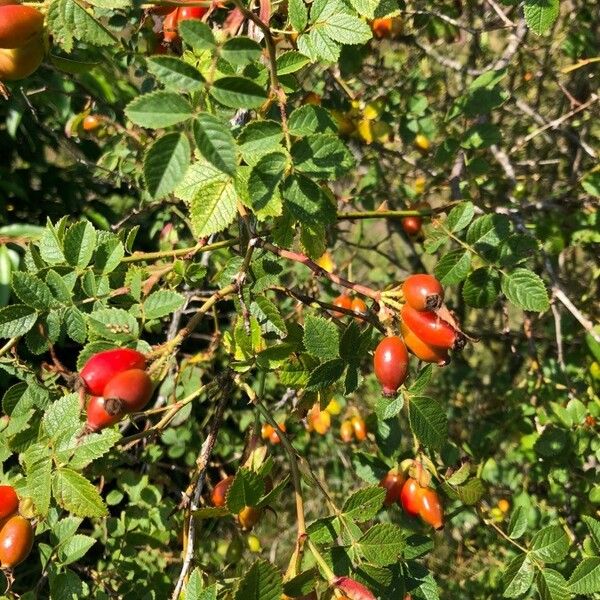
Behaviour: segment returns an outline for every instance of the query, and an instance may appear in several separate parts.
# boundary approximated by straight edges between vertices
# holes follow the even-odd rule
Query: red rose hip
[[[383,389],[383,396],[394,396],[407,377],[408,359],[408,354],[405,345],[400,337],[396,336],[388,336],[381,341],[377,347],[374,354],[374,372]]]
[[[135,412],[143,409],[150,399],[153,392],[153,385],[151,380],[147,373],[140,369],[132,369],[118,374],[110,380],[104,389],[103,395],[105,399],[116,399],[121,401],[126,412]]]
[[[14,513],[18,510],[19,500],[15,490],[11,485],[0,485],[0,518],[4,518]]]
[[[444,299],[444,291],[439,281],[433,276],[426,274],[416,274],[407,278],[402,285],[402,289],[407,304],[418,311],[430,311],[435,310],[441,306]]]
[[[86,362],[80,373],[80,377],[84,382],[88,392],[93,395],[100,396],[104,394],[104,389],[109,381],[116,375],[124,371],[132,369],[144,369],[146,361],[145,356],[139,352],[135,350],[127,348],[117,348],[97,353]]]

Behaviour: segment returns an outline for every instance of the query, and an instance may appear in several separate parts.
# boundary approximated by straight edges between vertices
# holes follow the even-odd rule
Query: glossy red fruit
[[[368,310],[365,302],[360,298],[354,298],[351,303],[351,310],[356,313],[362,315],[366,315]],[[362,321],[362,319],[357,319],[358,321]]]
[[[388,336],[381,341],[377,347],[374,354],[374,372],[383,389],[383,396],[394,396],[399,388],[405,380],[407,376],[408,360],[408,354],[405,345],[400,337],[396,336]]]
[[[114,376],[107,384],[104,389],[103,395],[105,399],[118,399],[123,403],[125,412],[134,412],[142,410],[151,398],[153,391],[153,385],[151,379],[145,371],[140,369],[131,369],[122,372]]]
[[[277,430],[274,428],[272,428],[272,431],[269,436],[269,441],[274,445],[280,444],[281,440]],[[285,432],[286,431],[286,427],[285,423],[281,422],[283,423],[278,423],[278,428]]]
[[[423,521],[436,529],[440,529],[444,527],[443,518],[443,509],[438,495],[436,491],[430,488],[422,488],[420,495],[419,515]]]
[[[402,307],[401,314],[402,320],[407,327],[414,332],[416,336],[429,345],[436,346],[441,348],[450,349],[461,346],[463,336],[447,322],[439,317],[436,313],[429,311],[418,311],[406,304]]]
[[[19,500],[15,490],[11,485],[0,485],[0,518],[4,518],[16,512],[19,506]]]
[[[430,363],[434,363],[443,366],[450,362],[450,358],[448,354],[448,350],[440,347],[431,346],[423,341],[409,328],[402,322],[401,327],[404,342],[411,353],[421,360]]]
[[[350,310],[352,310],[352,299],[347,294],[342,294],[333,300],[332,304],[336,306]],[[342,312],[338,311],[333,311],[332,313],[335,317],[339,318],[343,318],[346,314]]]
[[[193,6],[187,7],[182,5],[179,10],[178,23],[186,19],[201,19],[207,11],[209,9],[205,7]]]
[[[260,508],[245,506],[238,514],[238,521],[243,530],[251,530],[261,517],[262,511]]]
[[[343,442],[349,443],[353,440],[354,436],[354,428],[351,420],[346,420],[341,423],[340,429],[340,436]]]
[[[407,304],[418,311],[433,311],[437,309],[442,305],[444,298],[444,291],[440,282],[433,276],[426,274],[415,274],[407,278],[402,285],[402,290]]]
[[[178,31],[177,27],[179,14],[179,8],[176,8],[166,15],[163,24],[163,41],[166,43],[171,43],[175,42],[178,38]]]
[[[44,16],[40,11],[32,7],[15,4],[10,5],[0,6],[0,48],[18,48],[27,44],[32,40],[41,36],[44,25]]]
[[[352,427],[353,429],[354,435],[357,441],[364,441],[367,437],[367,430],[366,425],[364,419],[360,416],[354,416],[351,420]]]
[[[42,62],[45,54],[45,50],[43,36],[40,35],[33,38],[28,42],[22,46],[10,49],[0,48],[0,81],[15,81],[24,79],[34,73],[38,68]]]
[[[34,535],[33,529],[29,521],[20,515],[15,515],[4,522],[0,530],[0,563],[3,568],[13,568],[27,558],[32,548]]]
[[[411,235],[415,235],[419,233],[422,227],[422,218],[418,216],[409,216],[402,218],[401,223],[403,229],[406,234]]]
[[[227,493],[234,479],[234,476],[229,476],[219,482],[214,488],[211,495],[211,499],[213,506],[217,507],[221,507],[225,506]]]
[[[104,394],[104,389],[109,381],[116,375],[124,371],[132,369],[144,369],[146,361],[145,356],[135,350],[127,348],[116,348],[97,353],[87,361],[80,373],[80,377],[84,382],[87,390],[90,394],[100,396]]]
[[[123,406],[120,401],[111,399],[107,400],[100,396],[92,396],[89,401],[87,407],[87,429],[93,432],[101,430],[118,422],[125,413]]]
[[[400,495],[404,482],[404,478],[402,474],[392,470],[383,477],[380,482],[380,486],[386,490],[386,496],[384,502],[384,506],[389,506],[395,502],[400,503]]]
[[[400,499],[403,510],[410,516],[416,516],[420,514],[421,504],[421,495],[422,489],[417,480],[409,477],[404,484],[401,491]]]
[[[342,576],[334,579],[333,584],[347,596],[351,600],[376,600],[376,598],[366,586],[348,577]]]

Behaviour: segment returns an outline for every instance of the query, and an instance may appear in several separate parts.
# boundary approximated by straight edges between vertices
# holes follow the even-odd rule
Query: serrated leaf
[[[467,227],[471,222],[475,214],[473,202],[462,202],[453,208],[448,215],[444,225],[451,232],[455,233]]]
[[[372,35],[371,30],[365,21],[353,15],[343,13],[339,13],[321,25],[324,35],[337,42],[350,45],[358,44],[362,44],[371,39]]]
[[[463,504],[471,506],[477,504],[481,499],[485,493],[485,489],[482,481],[478,478],[474,478],[469,480],[462,486],[455,488],[455,491]]]
[[[323,363],[311,371],[310,376],[306,385],[307,390],[311,390],[313,391],[329,387],[338,381],[343,375],[345,366],[344,361],[336,358]]]
[[[291,24],[295,31],[299,32],[304,30],[308,22],[308,10],[303,0],[288,0],[288,17]]]
[[[277,57],[277,72],[279,76],[294,73],[302,68],[310,62],[309,58],[297,51],[288,51]]]
[[[311,224],[316,226],[329,224],[334,222],[337,214],[335,206],[333,205],[316,182],[308,177],[295,174],[287,177],[282,186],[282,193],[285,203],[294,217],[304,224]]]
[[[81,221],[74,224],[67,230],[64,240],[64,255],[68,263],[74,266],[81,268],[86,267],[90,261],[96,248],[96,232],[93,226],[87,221]]]
[[[278,568],[266,561],[262,560],[258,560],[253,564],[240,581],[235,596],[235,600],[280,600],[283,590],[282,578]]]
[[[445,412],[441,404],[435,400],[431,398],[423,396],[415,396],[410,398],[409,407],[409,415],[410,425],[413,432],[422,444],[432,449],[439,449],[446,442],[448,431],[448,424]]]
[[[545,568],[538,572],[536,578],[536,583],[540,596],[540,600],[569,600],[571,597],[566,580],[564,578],[560,573],[552,569],[547,569]]]
[[[89,536],[81,534],[76,534],[59,546],[58,560],[63,566],[77,561],[85,555],[96,542],[96,540]]]
[[[47,310],[55,303],[50,289],[45,282],[40,279],[36,276],[27,272],[15,271],[12,275],[12,289],[21,301],[28,306],[40,310]]]
[[[508,534],[511,539],[518,539],[526,532],[528,523],[526,513],[522,506],[517,506],[513,512],[510,519],[507,531]]]
[[[345,517],[356,522],[364,522],[374,518],[381,509],[385,498],[385,490],[379,486],[373,486],[361,489],[351,494],[349,498],[344,503],[342,511]]]
[[[99,273],[106,274],[115,270],[120,264],[125,252],[123,244],[116,236],[114,238],[110,238],[103,241],[99,244],[96,250],[94,260],[94,270]]]
[[[139,96],[130,102],[125,109],[125,114],[134,124],[151,129],[165,128],[185,121],[189,119],[193,116],[193,109],[187,100],[180,95],[173,92],[163,91],[157,91]]]
[[[58,504],[63,508],[76,516],[87,517],[102,517],[108,515],[107,510],[95,486],[83,476],[71,469],[65,468],[61,468],[54,473],[52,485],[53,494]]]
[[[289,117],[288,123],[289,133],[294,136],[304,136],[321,133],[337,133],[337,125],[334,121],[329,112],[320,106],[305,105],[294,110]]]
[[[376,15],[376,11],[379,7],[381,3],[381,0],[350,0],[351,5],[353,6],[358,13],[372,20]]]
[[[251,305],[250,309],[252,314],[257,318],[264,332],[272,332],[283,339],[287,334],[287,328],[279,310],[276,305],[264,296],[257,296]]]
[[[164,56],[159,55],[147,58],[148,69],[165,87],[186,92],[193,92],[203,87],[204,79],[198,70],[188,63],[177,57],[171,56]]]
[[[310,315],[306,316],[303,339],[304,346],[309,354],[317,358],[326,360],[339,357],[339,333],[338,328],[331,322],[321,317]]]
[[[207,113],[200,113],[194,121],[193,128],[195,141],[198,149],[203,156],[211,163],[220,170],[230,175],[234,175],[237,164],[235,142],[231,133],[230,129],[217,118]]]
[[[64,396],[53,402],[43,416],[42,422],[44,429],[47,434],[57,445],[61,442],[69,438],[80,429],[80,407],[78,394],[74,393]]]
[[[99,336],[109,340],[120,341],[129,341],[138,337],[139,327],[135,318],[129,313],[122,309],[110,308],[112,309],[102,309],[95,311],[88,316],[88,325],[91,331]]]
[[[210,27],[205,23],[195,19],[185,19],[178,23],[178,32],[182,39],[186,43],[196,50],[211,50],[215,47],[216,43],[213,33]]]
[[[538,275],[527,269],[522,268],[518,268],[507,276],[503,275],[501,281],[502,290],[510,302],[525,310],[539,312],[543,312],[549,308],[549,300],[547,291],[544,283]]]
[[[105,455],[116,443],[121,438],[121,434],[115,429],[110,428],[104,430],[100,433],[92,433],[85,436],[80,439],[69,462],[69,466],[76,470],[82,470],[95,460]]]
[[[600,548],[600,522],[599,520],[587,515],[583,515],[582,519],[586,525],[597,547]]]
[[[559,0],[525,0],[524,13],[525,19],[530,29],[538,35],[545,33],[552,25],[558,16],[560,7]]]
[[[577,566],[571,575],[568,582],[570,592],[577,594],[590,594],[600,592],[600,557],[593,557],[589,558],[584,558]]]
[[[264,89],[252,80],[241,77],[228,76],[215,81],[209,89],[211,96],[223,105],[230,108],[248,108],[246,109],[258,108],[263,104],[266,99],[267,95]]]
[[[181,294],[171,290],[157,290],[149,295],[144,301],[143,306],[144,316],[148,319],[157,319],[171,314],[183,306],[185,299]]]
[[[203,184],[198,190],[190,202],[190,215],[193,232],[196,237],[204,237],[223,230],[234,220],[237,213],[237,205],[238,197],[233,180],[224,175],[219,178]]]
[[[451,285],[459,283],[468,275],[471,264],[471,256],[470,251],[462,249],[456,249],[442,256],[434,268],[434,272],[436,276],[443,285]]]
[[[237,36],[227,40],[223,45],[221,49],[221,57],[233,65],[238,66],[243,66],[260,58],[262,51],[260,45],[251,38],[243,36]]]
[[[246,506],[256,506],[264,492],[264,481],[258,474],[246,468],[241,468],[237,473],[232,483],[229,488],[226,499],[227,508],[234,514],[240,511]]]
[[[64,322],[67,335],[73,340],[78,343],[84,343],[87,335],[87,330],[85,318],[82,312],[76,306],[66,307],[64,314]]]
[[[496,270],[491,267],[481,267],[470,273],[464,283],[462,292],[465,302],[470,306],[477,308],[483,308],[491,305],[497,299],[500,292],[500,275]]]
[[[37,319],[37,313],[34,308],[19,304],[14,304],[0,309],[0,338],[10,338],[26,334],[34,325]]]
[[[275,152],[263,155],[253,167],[249,175],[247,186],[251,208],[257,215],[266,216],[279,216],[281,213],[281,201],[279,191],[279,185],[283,178],[288,164],[288,156],[282,152]]]
[[[21,460],[23,464],[26,475],[26,486],[27,494],[32,500],[38,515],[42,516],[46,516],[49,510],[51,495],[52,459],[51,453],[49,448],[38,444],[34,444],[27,449],[21,456]]]
[[[570,546],[570,541],[565,531],[559,525],[551,525],[536,532],[531,541],[531,555],[547,563],[553,563],[562,561],[567,554]]]
[[[405,536],[403,531],[399,526],[389,523],[384,523],[375,525],[367,531],[359,541],[359,547],[361,552],[367,561],[373,564],[382,566],[391,565],[396,563],[406,544]]]
[[[291,154],[295,169],[300,172],[310,174],[317,178],[326,179],[338,178],[354,165],[354,159],[339,137],[329,134],[314,134],[298,140],[292,145]]]
[[[281,124],[270,120],[263,121],[252,121],[243,128],[238,138],[238,146],[244,160],[249,165],[254,165],[264,155],[274,151],[283,149],[281,144],[284,135]]]
[[[502,578],[505,588],[503,595],[506,598],[515,598],[527,592],[533,583],[534,569],[526,554],[520,554],[513,559],[509,564]]]
[[[472,246],[490,260],[495,260],[499,252],[499,247],[503,240],[507,238],[510,232],[510,221],[503,215],[489,214],[478,218],[471,223],[467,232],[466,240],[468,244]]]
[[[149,148],[144,158],[144,176],[147,189],[152,198],[159,199],[171,193],[182,180],[190,163],[190,147],[187,137],[182,133],[173,132],[158,138]]]

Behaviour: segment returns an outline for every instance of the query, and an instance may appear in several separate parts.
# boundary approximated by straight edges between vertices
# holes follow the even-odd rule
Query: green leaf
[[[295,31],[300,32],[304,30],[308,22],[308,10],[303,0],[288,0],[288,16],[290,23]]]
[[[174,291],[173,290],[158,290],[152,293],[144,300],[143,307],[144,315],[146,319],[157,319],[171,314],[183,306],[185,299],[182,295]]]
[[[40,310],[47,310],[55,304],[50,288],[40,279],[36,276],[26,272],[15,271],[12,276],[12,289],[21,301],[28,306]]]
[[[97,247],[94,259],[94,270],[99,273],[106,274],[115,270],[120,264],[124,256],[124,247],[122,242],[115,236],[100,242]]]
[[[171,193],[182,180],[190,163],[190,147],[187,137],[182,133],[173,132],[158,138],[149,148],[144,159],[144,176],[149,194],[155,199],[160,199]]]
[[[287,335],[287,328],[279,310],[275,304],[265,296],[257,296],[250,306],[250,311],[258,320],[264,332],[270,332],[275,333],[278,337],[283,338]]]
[[[37,313],[33,308],[20,304],[14,304],[0,309],[0,338],[10,338],[23,335],[29,331],[34,325],[37,319]]]
[[[380,397],[376,402],[375,407],[375,411],[379,419],[386,421],[396,416],[400,412],[404,405],[404,398],[402,394],[399,394],[396,398],[392,399],[385,397]]]
[[[235,514],[241,510],[246,506],[256,506],[264,492],[264,481],[258,474],[244,467],[239,470],[229,488],[226,498],[226,502],[228,510]]]
[[[238,66],[243,66],[251,62],[256,61],[260,58],[262,51],[260,46],[256,41],[244,36],[237,36],[227,40],[223,45],[221,49],[221,57],[233,65]]]
[[[337,125],[333,120],[329,112],[320,106],[304,105],[294,110],[289,117],[288,123],[289,133],[294,136],[300,137],[320,133],[337,133]]]
[[[178,22],[178,32],[184,42],[190,46],[195,50],[212,50],[216,47],[216,42],[211,28],[205,23],[198,20],[193,20],[189,19]]]
[[[350,3],[355,9],[358,13],[372,20],[376,15],[376,11],[382,3],[381,0],[350,0]]]
[[[42,516],[46,516],[49,510],[51,495],[52,457],[51,452],[49,448],[40,444],[32,444],[21,456],[21,460],[23,464],[26,475],[26,495],[30,497],[36,509],[36,513]]]
[[[587,515],[583,515],[582,518],[588,529],[596,546],[600,549],[600,522],[599,520]]]
[[[564,578],[559,572],[551,569],[543,569],[536,574],[536,584],[540,596],[540,600],[569,600],[571,597],[566,580]]]
[[[551,525],[537,532],[532,539],[531,544],[531,555],[547,563],[554,563],[562,561],[567,554],[570,546],[570,541],[565,531],[559,525]]]
[[[283,590],[282,578],[278,568],[264,560],[257,560],[250,568],[239,582],[235,596],[235,600],[280,600]]]
[[[336,136],[328,134],[315,134],[296,141],[291,148],[291,153],[294,166],[299,172],[310,174],[318,178],[327,179],[338,178],[354,165],[354,160],[342,141]]]
[[[385,498],[385,490],[379,486],[373,486],[361,489],[351,494],[344,504],[342,510],[343,516],[356,522],[364,522],[374,518],[381,509]]]
[[[231,133],[230,129],[217,118],[207,113],[200,113],[194,121],[193,128],[195,141],[198,149],[205,158],[216,167],[225,173],[232,175],[235,173],[237,162],[235,142]]]
[[[414,396],[410,398],[409,407],[409,415],[410,425],[413,432],[422,444],[432,449],[439,449],[446,442],[448,431],[448,424],[446,415],[442,405],[434,399],[423,396]]]
[[[278,189],[279,185],[283,178],[288,165],[288,156],[282,152],[274,152],[262,156],[259,161],[255,164],[250,173],[247,186],[251,207],[253,211],[263,218],[266,216],[279,216],[281,213],[281,200]]]
[[[483,308],[491,305],[497,299],[500,292],[500,275],[496,270],[491,267],[481,267],[470,273],[464,283],[462,292],[465,302],[469,305],[476,308]]]
[[[465,132],[463,140],[461,144],[463,148],[474,149],[486,148],[496,144],[500,144],[502,140],[502,136],[500,128],[497,125],[489,123],[484,123],[482,124],[475,125]]]
[[[172,56],[168,56],[159,55],[147,58],[148,70],[166,87],[177,91],[190,92],[198,90],[203,86],[204,79],[198,70],[191,65],[176,57]]]
[[[193,232],[196,237],[204,237],[223,230],[235,219],[237,208],[238,195],[233,180],[224,174],[220,179],[214,180],[204,184],[197,192],[190,202],[190,215]]]
[[[526,554],[519,554],[509,564],[502,578],[505,589],[503,595],[506,598],[515,598],[527,592],[533,583],[534,573],[534,569]]]
[[[267,120],[265,121],[251,121],[241,132],[238,138],[238,146],[244,160],[249,165],[255,165],[263,155],[279,150],[284,150],[281,144],[284,135],[281,124],[274,121]]]
[[[510,221],[503,215],[488,214],[478,218],[471,224],[467,232],[466,241],[478,251],[491,260],[495,260],[499,252],[498,248],[502,242],[507,238],[510,232]]]
[[[576,594],[590,594],[600,592],[600,557],[593,557],[589,558],[584,558],[577,566],[571,575],[568,582],[570,592]]]
[[[69,462],[69,466],[76,470],[82,470],[95,460],[102,457],[111,450],[119,439],[121,439],[121,435],[116,429],[108,428],[99,433],[91,433],[79,439],[77,445],[75,446],[73,455]]]
[[[92,258],[96,245],[96,232],[93,226],[87,221],[81,221],[72,225],[67,231],[64,240],[64,254],[67,262],[73,266],[83,268],[87,266]]]
[[[559,15],[559,11],[560,5],[559,0],[525,0],[524,14],[527,24],[532,31],[538,35],[545,33],[552,25]]]
[[[61,564],[64,565],[70,564],[82,558],[96,542],[95,538],[80,534],[76,534],[59,546],[58,559]]]
[[[512,539],[518,539],[526,532],[528,524],[525,509],[521,506],[517,506],[511,516],[507,530],[508,535]]]
[[[288,51],[277,57],[277,71],[278,75],[282,75],[294,73],[302,68],[311,61],[309,58],[297,51]]]
[[[86,11],[83,6],[73,0],[57,0],[49,6],[47,17],[47,24],[53,35],[54,43],[60,44],[67,52],[71,52],[73,45],[73,40],[77,39],[93,46],[106,46],[114,44],[116,40],[102,24],[94,18],[92,14]]]
[[[482,481],[478,478],[474,478],[469,480],[463,485],[454,490],[463,504],[471,506],[477,504],[485,494],[485,489]]]
[[[129,341],[138,337],[139,329],[136,319],[129,313],[122,309],[110,308],[112,309],[100,309],[95,311],[88,316],[88,324],[90,331],[100,337],[113,341]]]
[[[215,81],[209,89],[210,94],[219,102],[223,105],[230,108],[248,108],[246,109],[258,108],[263,104],[267,96],[265,90],[252,80],[240,77],[228,76]]]
[[[72,393],[64,396],[53,402],[45,413],[42,422],[45,431],[50,438],[58,445],[66,440],[68,440],[81,429],[80,418],[80,410],[79,397],[77,393]]]
[[[365,21],[355,16],[343,13],[339,13],[321,25],[323,34],[335,41],[340,43],[349,45],[362,44],[371,39],[372,35],[371,29]]]
[[[76,342],[81,343],[85,342],[87,334],[87,330],[85,318],[82,312],[76,306],[69,306],[64,313],[64,323],[67,335]]]
[[[283,184],[282,193],[285,203],[294,217],[302,223],[309,223],[315,225],[325,225],[334,223],[337,215],[336,208],[325,194],[319,185],[313,180],[307,177],[300,175],[292,175],[287,177]]]
[[[399,557],[403,551],[406,544],[405,535],[402,529],[397,525],[389,523],[382,523],[374,526],[367,531],[359,541],[359,549],[366,560],[370,563],[381,566],[391,565],[397,563]]]
[[[449,231],[455,233],[467,227],[471,222],[475,214],[473,202],[462,202],[451,210],[444,224]]]
[[[72,469],[64,468],[60,468],[54,474],[52,486],[54,496],[58,504],[63,508],[76,516],[87,517],[103,517],[107,515],[107,510],[95,486],[84,477]]]
[[[511,303],[525,310],[539,312],[543,312],[549,308],[549,300],[547,291],[544,283],[538,275],[527,269],[523,268],[518,268],[507,276],[503,275],[501,283],[503,292]]]
[[[471,256],[470,251],[462,249],[456,249],[445,254],[438,262],[434,268],[434,272],[436,276],[443,285],[451,285],[459,283],[468,275],[471,264]]]
[[[321,317],[311,315],[307,315],[305,322],[303,340],[304,346],[309,354],[317,358],[326,360],[339,357],[339,333],[338,329],[332,322]]]
[[[329,387],[339,380],[343,375],[345,366],[344,361],[336,358],[323,363],[310,372],[310,376],[306,386],[307,390],[313,391]]]
[[[134,124],[152,129],[165,128],[185,121],[189,119],[193,116],[193,109],[187,100],[177,93],[165,91],[156,91],[151,93],[139,96],[130,102],[125,109],[125,114]]]

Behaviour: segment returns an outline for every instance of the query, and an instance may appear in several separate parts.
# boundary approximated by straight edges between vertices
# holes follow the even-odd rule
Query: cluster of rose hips
[[[10,81],[24,79],[36,71],[43,59],[45,51],[44,42],[44,15],[34,7],[23,6],[12,0],[0,0],[0,80]]]
[[[374,372],[383,389],[384,396],[393,396],[406,379],[408,370],[408,350],[422,361],[445,366],[450,361],[449,351],[453,349],[461,349],[466,339],[458,327],[453,317],[443,303],[444,291],[440,283],[435,277],[425,274],[417,274],[407,278],[401,288],[405,302],[400,312],[402,337],[394,335],[387,336],[378,345],[374,354]]]
[[[3,568],[11,569],[26,559],[32,549],[34,536],[33,528],[28,520],[19,514],[19,499],[14,488],[9,485],[0,485],[0,563]]]
[[[359,415],[355,415],[350,418],[343,421],[340,427],[340,436],[343,442],[350,443],[354,440],[361,442],[367,438],[367,428],[364,419]]]
[[[83,383],[83,390],[91,396],[87,404],[87,430],[92,431],[97,431],[117,423],[125,414],[139,411],[143,409],[151,398],[153,391],[153,385],[149,375],[145,372],[146,359],[144,355],[135,350],[127,348],[117,348],[97,353],[88,360],[80,372],[80,377]]]
[[[214,486],[211,496],[211,501],[213,506],[218,508],[225,507],[227,499],[227,495],[230,487],[234,480],[234,476],[227,476]],[[239,524],[244,531],[250,531],[259,520],[262,514],[262,509],[250,506],[246,506],[238,512],[237,519]],[[265,489],[267,493],[272,490],[272,480],[267,477]]]
[[[412,465],[405,472],[402,468],[390,470],[379,483],[386,491],[384,506],[390,506],[396,502],[403,509],[406,514],[413,517],[418,516],[426,523],[436,529],[441,529],[443,525],[443,508],[437,492],[429,486],[431,478],[429,474],[420,463],[411,461]]]
[[[362,299],[357,297],[353,298],[346,294],[342,294],[333,300],[332,304],[338,307],[353,311],[355,314],[363,316],[367,314],[367,305]],[[338,318],[342,318],[348,314],[340,311],[332,311],[332,315]],[[362,319],[357,318],[358,321],[362,321]]]

